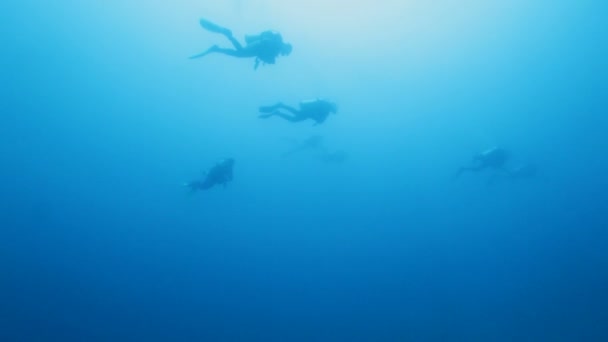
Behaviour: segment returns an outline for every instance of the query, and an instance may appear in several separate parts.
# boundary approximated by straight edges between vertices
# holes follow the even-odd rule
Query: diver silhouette
[[[233,169],[235,161],[231,157],[226,159],[222,160],[212,167],[208,172],[204,173],[204,178],[201,180],[196,180],[183,184],[187,187],[193,192],[207,190],[211,188],[216,185],[221,185],[226,187],[227,183],[233,181]]]
[[[299,122],[309,119],[315,121],[315,125],[322,124],[328,117],[332,113],[337,113],[337,105],[333,102],[320,98],[310,100],[299,102],[299,109],[286,105],[280,102],[269,106],[262,106],[259,108],[259,112],[264,113],[258,116],[259,118],[266,119],[276,115],[292,123]],[[280,111],[280,109],[285,109],[288,113]]]
[[[200,58],[212,53],[217,53],[239,58],[255,58],[254,69],[257,69],[260,63],[269,64],[275,64],[277,56],[288,56],[292,51],[292,45],[284,42],[281,34],[275,31],[268,30],[256,35],[246,35],[244,46],[234,37],[230,29],[220,26],[205,19],[200,19],[200,25],[207,31],[220,34],[226,37],[233,45],[233,49],[227,48],[222,48],[217,45],[213,45],[203,52],[190,57],[190,59]]]
[[[465,166],[459,168],[455,175],[455,178],[459,178],[464,172],[478,172],[487,169],[502,170],[500,171],[509,172],[506,168],[506,164],[510,157],[510,153],[506,150],[502,148],[498,147],[492,147],[492,148],[477,154],[474,156],[472,161],[469,165]]]

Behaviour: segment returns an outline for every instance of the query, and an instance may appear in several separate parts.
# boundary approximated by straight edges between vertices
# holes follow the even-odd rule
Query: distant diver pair
[[[275,116],[277,116],[292,123],[304,121],[309,119],[315,121],[314,125],[319,125],[326,121],[330,114],[334,114],[337,113],[337,107],[336,103],[320,98],[316,99],[301,101],[298,109],[284,104],[280,102],[273,105],[259,107],[259,111],[261,114],[257,117],[265,119]],[[286,111],[286,112],[280,110],[282,109]]]
[[[460,167],[456,173],[455,178],[459,178],[464,172],[477,172],[490,169],[501,173],[494,175],[487,183],[492,183],[496,182],[498,178],[504,178],[514,180],[534,178],[537,173],[536,167],[532,164],[522,164],[514,168],[510,169],[506,166],[511,157],[510,153],[506,149],[499,147],[493,147],[475,155],[471,163],[466,166]]]
[[[200,180],[195,180],[184,184],[184,186],[188,187],[192,192],[208,190],[217,185],[227,186],[227,184],[233,180],[233,170],[235,162],[231,157],[226,159],[222,160],[212,167],[209,171],[204,173],[204,177]]]
[[[260,63],[269,64],[275,64],[277,57],[290,55],[293,49],[291,44],[284,42],[281,34],[275,31],[268,30],[256,35],[246,35],[244,46],[234,37],[231,30],[211,22],[205,19],[200,19],[200,25],[207,31],[220,34],[226,37],[233,44],[233,49],[229,48],[224,48],[214,45],[203,52],[190,57],[190,59],[200,58],[212,53],[218,53],[239,58],[255,58],[254,69],[257,69]]]

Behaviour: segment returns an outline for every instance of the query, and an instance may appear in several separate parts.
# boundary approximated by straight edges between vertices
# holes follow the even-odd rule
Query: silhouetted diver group
[[[283,37],[279,32],[268,30],[255,35],[245,35],[245,46],[237,40],[230,29],[221,26],[203,18],[200,22],[201,27],[207,31],[225,36],[230,42],[233,48],[222,48],[217,45],[213,45],[201,53],[191,56],[192,60],[216,53],[238,58],[254,58],[254,71],[258,68],[260,64],[275,64],[278,56],[289,56],[293,49],[292,45],[283,41]],[[457,169],[454,179],[459,178],[463,173],[468,172],[476,173],[485,170],[491,170],[496,172],[488,183],[494,183],[500,178],[516,180],[535,177],[537,171],[535,166],[531,164],[523,164],[511,169],[507,167],[507,163],[510,159],[510,152],[500,147],[493,147],[475,155],[470,163]],[[266,119],[276,116],[289,122],[294,123],[311,120],[317,125],[324,123],[330,115],[338,112],[337,104],[326,99],[317,98],[300,102],[297,108],[279,102],[273,105],[259,106],[259,118]],[[189,182],[185,184],[192,191],[207,190],[217,185],[226,186],[233,178],[234,159],[228,158],[219,162],[206,172],[201,180]],[[309,138],[296,144],[282,156],[286,157],[305,150],[313,150],[318,152],[319,160],[328,163],[342,163],[348,158],[348,154],[342,150],[330,152],[324,147],[322,136],[314,135]]]

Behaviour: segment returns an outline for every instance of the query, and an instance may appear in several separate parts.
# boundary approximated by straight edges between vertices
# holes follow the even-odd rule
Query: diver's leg
[[[296,115],[290,115],[277,111],[276,111],[269,115],[275,115],[280,117],[290,122],[299,122],[305,120],[306,118],[302,116]]]
[[[258,115],[258,118],[265,119],[269,118],[275,115],[279,115],[277,114],[278,112],[276,111],[272,111],[274,112],[262,114]]]
[[[205,56],[210,53],[218,53],[234,57],[242,58],[243,57],[249,57],[245,55],[244,56],[243,51],[241,51],[232,49],[222,48],[219,47],[214,45],[206,51],[200,54],[192,56],[189,58],[192,59],[199,58]]]
[[[229,34],[225,34],[225,36],[232,44],[237,51],[242,51],[243,49],[243,47],[237,39],[233,36],[231,32]]]
[[[207,190],[214,186],[215,184],[214,182],[208,179],[205,179],[204,181],[200,183],[199,189],[202,190]]]
[[[290,112],[296,116],[298,116],[302,113],[299,110],[293,107],[284,104],[280,102],[276,103],[276,104],[268,106],[263,106],[259,107],[259,112],[266,113],[271,113],[279,109],[284,109]]]
[[[288,120],[292,118],[292,117],[288,115],[277,110],[275,110],[269,113],[261,114],[257,117],[264,119],[269,118],[273,116],[277,116],[282,117]]]
[[[259,108],[259,112],[264,113],[271,113],[275,111],[280,108],[281,108],[282,104],[280,102],[273,105],[265,106],[260,106]]]
[[[241,50],[237,50],[224,48],[217,48],[215,52],[230,56],[235,57],[248,57],[243,55]]]
[[[290,112],[296,116],[298,116],[301,114],[300,110],[297,109],[293,107],[280,103],[278,105],[279,107],[277,108],[282,108]]]
[[[191,182],[185,183],[184,186],[189,188],[190,192],[192,193],[202,189],[202,182],[198,181],[193,181]]]
[[[208,31],[224,35],[232,44],[236,50],[243,50],[243,47],[233,35],[231,30],[209,21],[201,17],[200,22],[201,26]]]

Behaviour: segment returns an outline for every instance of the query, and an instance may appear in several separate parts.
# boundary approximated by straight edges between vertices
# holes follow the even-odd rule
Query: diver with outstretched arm
[[[315,121],[315,125],[321,124],[333,113],[337,113],[337,105],[333,102],[323,99],[318,98],[313,100],[303,101],[299,103],[299,109],[284,104],[280,102],[273,105],[259,107],[259,111],[261,114],[257,117],[265,119],[275,116],[280,117],[290,122],[300,122],[309,119]],[[280,110],[282,109],[288,112],[288,114]]]
[[[207,190],[211,188],[216,185],[222,185],[226,188],[227,183],[233,181],[233,169],[235,161],[231,158],[227,158],[219,162],[210,169],[204,176],[203,180],[196,180],[183,184],[187,187],[193,192]]]
[[[286,56],[290,54],[292,50],[292,45],[284,42],[280,33],[268,30],[256,35],[245,35],[246,44],[243,46],[233,35],[231,30],[211,22],[205,19],[200,19],[200,25],[209,32],[217,33],[223,35],[230,41],[234,48],[222,48],[217,45],[212,46],[203,52],[190,57],[190,59],[200,58],[212,53],[218,53],[239,58],[255,58],[254,70],[258,68],[260,62],[267,64],[275,64],[277,56]]]

